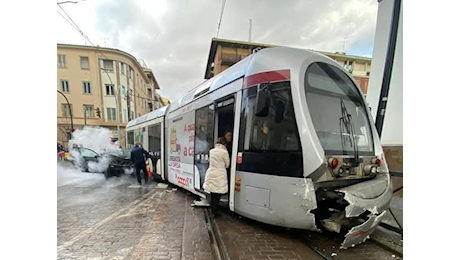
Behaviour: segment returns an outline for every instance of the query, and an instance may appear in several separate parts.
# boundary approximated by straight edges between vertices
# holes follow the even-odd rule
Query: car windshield
[[[126,148],[125,148],[121,150],[120,155],[122,157],[130,157],[130,150]]]
[[[79,150],[81,155],[84,157],[91,157],[93,158],[97,156],[98,154],[95,152],[87,148],[80,148]]]

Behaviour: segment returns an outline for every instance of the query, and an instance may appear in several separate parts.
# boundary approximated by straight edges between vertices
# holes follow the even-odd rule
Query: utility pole
[[[70,116],[71,122],[71,133],[73,133],[74,129],[73,119],[72,110],[72,109],[69,102],[67,98],[61,91],[57,90],[57,92],[61,94],[65,99],[68,105],[69,109]]]
[[[383,124],[387,105],[389,92],[395,52],[397,38],[397,34],[399,25],[399,20],[401,9],[401,0],[395,0],[394,4],[390,30],[389,41],[387,49],[384,71],[381,90],[379,100],[375,123],[377,131],[381,138],[383,128]]]
[[[84,106],[84,125],[86,126],[87,125],[86,121],[87,115],[86,117],[87,112],[87,108],[88,107]]]
[[[343,53],[345,53],[345,45],[348,41],[347,40],[348,37],[346,35],[343,40]]]
[[[252,28],[252,19],[249,19],[249,37],[248,41],[251,42]]]
[[[128,83],[128,88],[126,92],[127,103],[128,117],[128,121],[132,120],[131,119],[130,101],[130,90],[129,85]]]
[[[222,3],[222,7],[220,16],[218,26],[216,37],[217,38],[218,38],[221,24],[222,19],[224,12],[226,1],[227,0],[223,0]]]

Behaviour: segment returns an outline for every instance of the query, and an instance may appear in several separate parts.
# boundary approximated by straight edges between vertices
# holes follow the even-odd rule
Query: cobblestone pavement
[[[313,250],[294,237],[284,228],[268,225],[242,217],[240,217],[233,213],[223,209],[221,217],[215,219],[226,248],[228,255],[232,260],[237,259],[241,260],[264,259],[287,259],[298,260],[302,259],[317,260],[324,259]]]
[[[190,207],[195,197],[191,194],[181,189],[174,190],[170,187],[166,189],[158,188],[156,182],[141,187],[136,184],[134,179],[126,178],[120,180],[115,178],[108,181],[100,180],[58,186],[57,191],[58,198],[57,217],[57,247],[58,259],[143,259],[147,260],[154,259],[204,259],[213,259],[208,235],[205,225],[203,209]]]
[[[371,241],[366,242],[353,248],[345,249],[339,249],[343,238],[333,234],[322,234],[317,232],[301,230],[291,230],[262,223],[242,217],[227,210],[222,210],[222,216],[215,219],[224,244],[230,259],[246,260],[247,259],[288,259],[292,260],[309,259],[309,260],[324,259],[320,254],[329,259],[348,259],[352,260],[359,259],[403,259],[380,247]]]

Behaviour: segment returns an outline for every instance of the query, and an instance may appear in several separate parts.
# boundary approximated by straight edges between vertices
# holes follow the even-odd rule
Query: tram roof
[[[127,128],[132,126],[136,125],[152,120],[165,115],[169,105],[167,105],[146,114],[142,116],[132,120],[128,122],[127,127],[126,125]]]

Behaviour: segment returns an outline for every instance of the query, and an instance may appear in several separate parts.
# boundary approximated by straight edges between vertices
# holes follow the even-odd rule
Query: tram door
[[[229,97],[222,99],[216,101],[215,108],[216,108],[215,115],[214,140],[214,145],[219,137],[223,137],[228,130],[234,133],[235,109],[235,100],[233,96]],[[221,202],[228,207],[229,203],[229,196],[230,192],[221,197]],[[232,160],[236,159],[232,157],[232,143],[227,144],[227,149],[229,153],[230,159],[230,165],[232,165]],[[227,177],[229,188],[228,190],[230,191],[230,166],[227,170]]]

